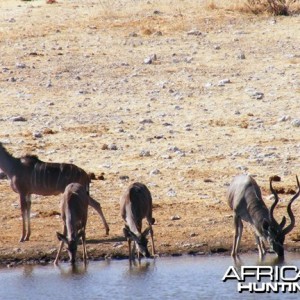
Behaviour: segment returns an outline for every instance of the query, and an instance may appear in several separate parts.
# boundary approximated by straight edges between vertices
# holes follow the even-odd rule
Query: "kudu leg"
[[[152,227],[149,223],[150,228],[150,232],[151,242],[152,255],[154,258],[155,254],[155,248],[154,244],[153,231]]]
[[[131,244],[132,240],[129,238],[127,238],[128,243],[129,255],[129,260],[131,263],[132,259],[132,253]]]
[[[54,261],[54,265],[58,265],[58,260],[63,247],[64,243],[62,240],[60,243],[59,249],[57,253],[56,257]],[[67,230],[65,225],[63,228],[63,234],[66,235]]]
[[[63,247],[64,243],[62,240],[60,243],[59,249],[57,253],[56,257],[54,261],[54,265],[57,265],[58,264],[58,260]]]
[[[101,218],[106,230],[106,235],[109,235],[109,227],[107,223],[103,213],[102,210],[100,203],[93,199],[94,198],[89,197],[89,205],[91,206],[97,211]]]
[[[83,252],[83,259],[85,265],[87,261],[87,257],[86,242],[85,229],[84,228],[84,232],[82,236]]]
[[[256,242],[258,246],[259,256],[261,260],[265,254],[266,250],[265,249],[264,243],[263,242],[259,236],[255,235]]]
[[[242,234],[243,230],[243,224],[241,220],[238,216],[235,215],[234,218],[234,224],[235,232],[233,246],[231,255],[232,257],[236,257],[238,252],[239,247]]]
[[[31,233],[30,224],[30,216],[31,202],[30,195],[24,196],[26,195],[20,195],[21,217],[22,215],[22,234],[20,240],[20,242],[28,241]],[[27,227],[26,225],[27,223]]]

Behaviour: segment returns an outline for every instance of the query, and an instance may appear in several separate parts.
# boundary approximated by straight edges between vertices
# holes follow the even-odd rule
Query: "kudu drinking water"
[[[270,177],[270,187],[275,199],[269,211],[262,198],[261,191],[257,183],[251,176],[245,175],[239,175],[234,178],[228,190],[228,203],[234,213],[234,224],[235,232],[232,252],[232,256],[236,259],[243,230],[243,225],[242,221],[249,222],[252,226],[255,232],[256,241],[258,245],[259,255],[261,259],[265,253],[264,245],[263,241],[268,241],[271,247],[279,257],[284,257],[284,244],[285,236],[292,230],[295,225],[295,219],[291,207],[292,203],[300,195],[300,187],[298,177],[296,177],[297,181],[298,189],[297,193],[292,197],[287,206],[287,210],[290,220],[290,224],[284,228],[287,219],[284,216],[280,224],[278,224],[274,217],[274,210],[278,202],[278,196],[272,185],[274,178]]]
[[[65,242],[67,244],[67,248],[71,264],[75,263],[76,254],[77,250],[77,246],[80,238],[82,238],[83,252],[83,259],[85,264],[87,257],[85,238],[85,230],[87,221],[88,211],[88,206],[90,198],[86,192],[86,189],[81,184],[75,183],[71,183],[66,187],[61,204],[61,217],[64,223],[63,228],[63,234],[57,232],[57,238],[61,241],[60,245],[54,264],[57,264],[62,249]]]
[[[0,142],[0,167],[5,174],[9,177],[11,186],[14,191],[20,195],[20,202],[22,218],[22,229],[21,242],[29,240],[31,232],[30,224],[31,194],[36,194],[45,196],[52,195],[57,195],[64,192],[65,188],[69,183],[76,182],[82,184],[85,188],[87,193],[89,194],[89,189],[90,179],[87,173],[82,169],[73,164],[61,163],[50,163],[39,160],[37,156],[27,155],[20,158],[13,157]],[[95,200],[89,197],[89,205],[93,207],[99,214],[104,224],[107,235],[109,232],[109,227],[104,216],[100,204]],[[27,231],[26,228],[26,221],[27,223]]]
[[[132,260],[134,253],[132,253],[131,242],[134,241],[134,249],[137,248],[138,259],[140,260],[140,254],[146,257],[150,257],[150,255],[147,246],[148,242],[146,237],[150,232],[151,240],[152,252],[152,256],[155,256],[155,251],[152,226],[156,220],[152,216],[152,199],[151,194],[149,190],[144,184],[136,182],[130,185],[121,198],[120,204],[121,208],[121,215],[126,224],[123,230],[124,234],[128,241],[129,253],[129,259]],[[142,221],[145,217],[148,223],[148,227],[142,232]]]

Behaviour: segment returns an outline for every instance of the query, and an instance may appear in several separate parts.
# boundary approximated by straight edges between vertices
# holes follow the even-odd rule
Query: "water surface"
[[[236,281],[228,281],[224,283],[222,279],[228,267],[234,265],[232,257],[214,255],[212,256],[190,256],[163,258],[158,258],[154,260],[142,260],[141,265],[130,266],[128,260],[113,260],[94,262],[89,262],[86,268],[79,262],[74,269],[70,264],[64,263],[60,267],[48,266],[24,266],[10,269],[6,268],[0,269],[0,299],[73,299],[171,299],[238,299],[242,298],[247,299],[294,299],[299,298],[299,294],[280,293],[263,294],[237,293]],[[300,267],[300,254],[288,254],[284,264]],[[257,265],[257,254],[251,255],[242,255],[242,265]],[[276,263],[274,256],[270,255],[263,264],[270,265]]]

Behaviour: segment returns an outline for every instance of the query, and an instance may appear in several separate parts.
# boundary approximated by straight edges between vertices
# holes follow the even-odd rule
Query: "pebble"
[[[231,83],[230,79],[226,79],[228,78],[221,80],[218,82],[218,86],[225,86],[227,84]]]
[[[244,52],[240,52],[237,57],[239,57],[237,58],[243,60],[246,59]]]
[[[155,169],[151,171],[150,174],[151,176],[161,174],[160,170],[159,169]]]
[[[24,63],[19,63],[21,62],[17,63],[16,62],[16,67],[20,69],[22,69],[26,68],[26,64]]]
[[[180,220],[181,218],[179,215],[175,215],[171,217],[172,222],[173,221],[176,220]]]
[[[278,119],[278,122],[285,122],[291,119],[290,116],[286,115],[283,116]]]
[[[41,132],[35,132],[34,134],[33,132],[33,137],[36,138],[42,138],[43,136]]]
[[[139,122],[141,124],[152,124],[153,123],[152,119],[144,119]]]
[[[198,30],[194,30],[196,29],[192,30],[191,30],[187,32],[187,35],[191,35],[198,36],[202,35],[202,32]]]
[[[28,120],[24,117],[20,116],[14,116],[16,117],[11,117],[10,120],[14,122],[25,122]]]
[[[143,150],[145,149],[141,150],[140,154],[138,155],[141,157],[147,157],[151,156],[150,151],[148,150]]]
[[[260,100],[264,98],[264,93],[263,93],[252,88],[248,88],[244,91],[252,98],[255,99]]]
[[[156,62],[157,58],[156,54],[153,54],[149,56],[144,59],[144,64],[152,64],[155,60]]]
[[[300,127],[300,119],[294,119],[291,123],[292,126],[296,127]]]
[[[107,146],[109,147],[106,149],[111,150],[115,150],[113,151],[118,150],[118,148],[115,144],[111,144]]]
[[[167,193],[167,196],[171,197],[175,197],[176,195],[176,191],[174,189],[170,188]]]

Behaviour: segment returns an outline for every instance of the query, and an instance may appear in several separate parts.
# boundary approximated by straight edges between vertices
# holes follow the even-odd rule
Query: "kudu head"
[[[123,227],[123,231],[125,238],[128,238],[134,241],[136,245],[137,249],[137,251],[143,255],[145,257],[149,258],[150,256],[150,254],[148,250],[148,240],[146,236],[148,235],[151,229],[150,227],[146,228],[141,234],[136,234],[131,231],[128,226]]]
[[[264,221],[263,225],[263,229],[268,237],[269,242],[271,247],[278,256],[279,257],[284,257],[284,244],[285,236],[294,228],[295,224],[295,218],[291,208],[293,201],[299,196],[300,192],[300,186],[299,181],[297,175],[296,178],[298,187],[298,191],[292,198],[289,202],[287,206],[287,210],[290,220],[290,224],[285,227],[286,222],[286,218],[284,216],[279,224],[274,217],[274,210],[279,200],[277,192],[274,189],[271,182],[276,180],[272,176],[270,179],[270,189],[273,195],[275,200],[270,209],[269,214],[269,221]]]
[[[82,236],[83,235],[83,231],[80,231],[74,239],[69,240],[67,236],[62,234],[58,232],[56,232],[58,240],[67,244],[67,249],[69,257],[71,263],[74,264],[76,259],[77,248],[79,240]]]

